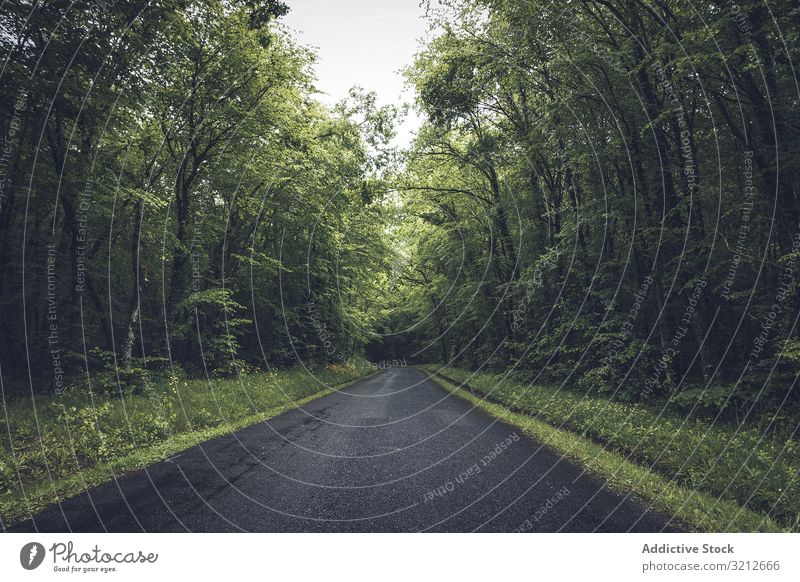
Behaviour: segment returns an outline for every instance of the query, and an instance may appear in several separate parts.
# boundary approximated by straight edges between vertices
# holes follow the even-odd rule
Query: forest
[[[788,464],[786,489],[798,478],[800,262],[800,86],[794,65],[800,56],[800,7],[794,2],[638,0],[448,0],[424,2],[430,32],[404,73],[424,122],[409,147],[391,146],[406,106],[382,103],[355,82],[348,98],[329,108],[316,97],[313,49],[302,46],[281,22],[292,4],[274,0],[11,0],[0,7],[0,136],[0,368],[6,424],[24,434],[30,420],[15,422],[13,411],[39,399],[55,406],[54,418],[80,418],[80,398],[153,397],[175,382],[234,378],[295,368],[337,370],[366,359],[453,368],[461,381],[478,371],[601,403],[628,405],[739,431],[751,430]],[[797,522],[796,506],[782,507],[781,496],[765,501],[782,519]],[[9,461],[2,470],[8,490],[20,469]]]
[[[123,386],[146,374],[177,368],[199,375],[204,367],[223,376],[251,366],[286,366],[298,359],[322,360],[318,329],[329,329],[349,351],[363,344],[374,317],[366,300],[372,293],[371,272],[382,265],[382,218],[370,178],[384,161],[368,152],[368,141],[378,150],[391,134],[392,107],[380,111],[369,94],[357,91],[337,110],[326,110],[314,99],[311,72],[314,56],[273,25],[288,8],[279,2],[124,2],[104,9],[96,2],[10,3],[3,8],[4,78],[2,132],[6,137],[0,254],[3,341],[0,359],[6,378],[33,376],[35,392],[53,391],[84,375],[119,370]],[[105,389],[116,389],[116,379],[108,378]]]
[[[799,88],[792,63],[797,58],[798,7],[786,2],[769,10],[760,2],[709,2],[697,7],[678,2],[456,2],[431,14],[440,33],[421,52],[408,72],[427,120],[411,150],[397,187],[408,215],[405,254],[414,258],[400,277],[404,291],[383,323],[389,329],[410,327],[412,356],[494,370],[514,369],[533,381],[632,402],[656,400],[737,422],[763,422],[763,428],[797,428],[798,317],[797,268],[800,234],[797,193]]]

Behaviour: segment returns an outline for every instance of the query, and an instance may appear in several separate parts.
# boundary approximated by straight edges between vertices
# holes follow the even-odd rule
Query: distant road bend
[[[579,531],[669,531],[675,529],[669,517],[648,511],[641,503],[609,491],[600,480],[582,472],[580,467],[442,389],[417,368],[396,368],[382,372],[270,420],[209,441],[144,469],[97,487],[10,528],[15,531],[73,532],[261,531],[270,532],[331,531],[360,532]]]

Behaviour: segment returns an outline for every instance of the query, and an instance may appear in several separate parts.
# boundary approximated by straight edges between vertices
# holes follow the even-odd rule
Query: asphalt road
[[[373,532],[406,531],[669,531],[675,527],[666,516],[648,511],[641,503],[609,491],[602,481],[584,474],[578,466],[442,389],[420,370],[409,368],[387,370],[273,419],[209,441],[156,464],[86,492],[11,528],[15,531],[76,532],[257,531],[280,532],[321,531]]]

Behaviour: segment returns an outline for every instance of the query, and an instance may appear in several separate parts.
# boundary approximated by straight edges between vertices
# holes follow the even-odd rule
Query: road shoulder
[[[221,424],[215,427],[177,434],[153,445],[141,449],[131,454],[112,459],[107,462],[94,465],[76,473],[41,484],[34,488],[28,488],[25,492],[25,506],[4,502],[0,508],[3,530],[28,519],[49,507],[82,494],[95,487],[148,467],[215,438],[227,435],[261,422],[266,421],[359,382],[366,380],[381,372],[379,370],[370,372],[360,377],[321,390],[301,399],[270,408],[260,413]]]
[[[630,461],[623,456],[605,448],[590,440],[569,431],[559,429],[529,416],[512,411],[502,405],[482,399],[447,379],[424,368],[418,368],[429,375],[430,379],[449,392],[468,401],[474,406],[509,424],[520,428],[524,433],[558,453],[576,461],[590,474],[605,481],[610,489],[624,495],[630,495],[654,510],[674,516],[678,526],[692,531],[725,532],[782,531],[776,524],[763,516],[727,500],[721,500],[676,484],[646,467]]]

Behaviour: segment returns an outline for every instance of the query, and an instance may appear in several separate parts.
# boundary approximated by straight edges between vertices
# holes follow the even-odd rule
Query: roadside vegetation
[[[4,404],[0,424],[0,521],[4,526],[42,508],[126,472],[139,469],[203,441],[269,418],[330,392],[331,388],[350,382],[373,371],[362,359],[351,358],[345,363],[330,364],[308,371],[301,367],[275,372],[255,372],[229,379],[191,380],[174,377],[119,397],[104,395],[78,386],[68,389],[61,397],[45,396],[18,399]]]
[[[783,529],[797,530],[800,505],[800,447],[796,441],[764,434],[751,428],[715,424],[704,419],[691,419],[665,410],[613,401],[568,390],[527,384],[518,377],[429,365],[422,367],[454,387],[466,389],[468,398],[503,419],[528,428],[537,439],[577,459],[591,471],[609,479],[609,484],[624,493],[633,492],[696,528],[707,531],[753,531]]]

